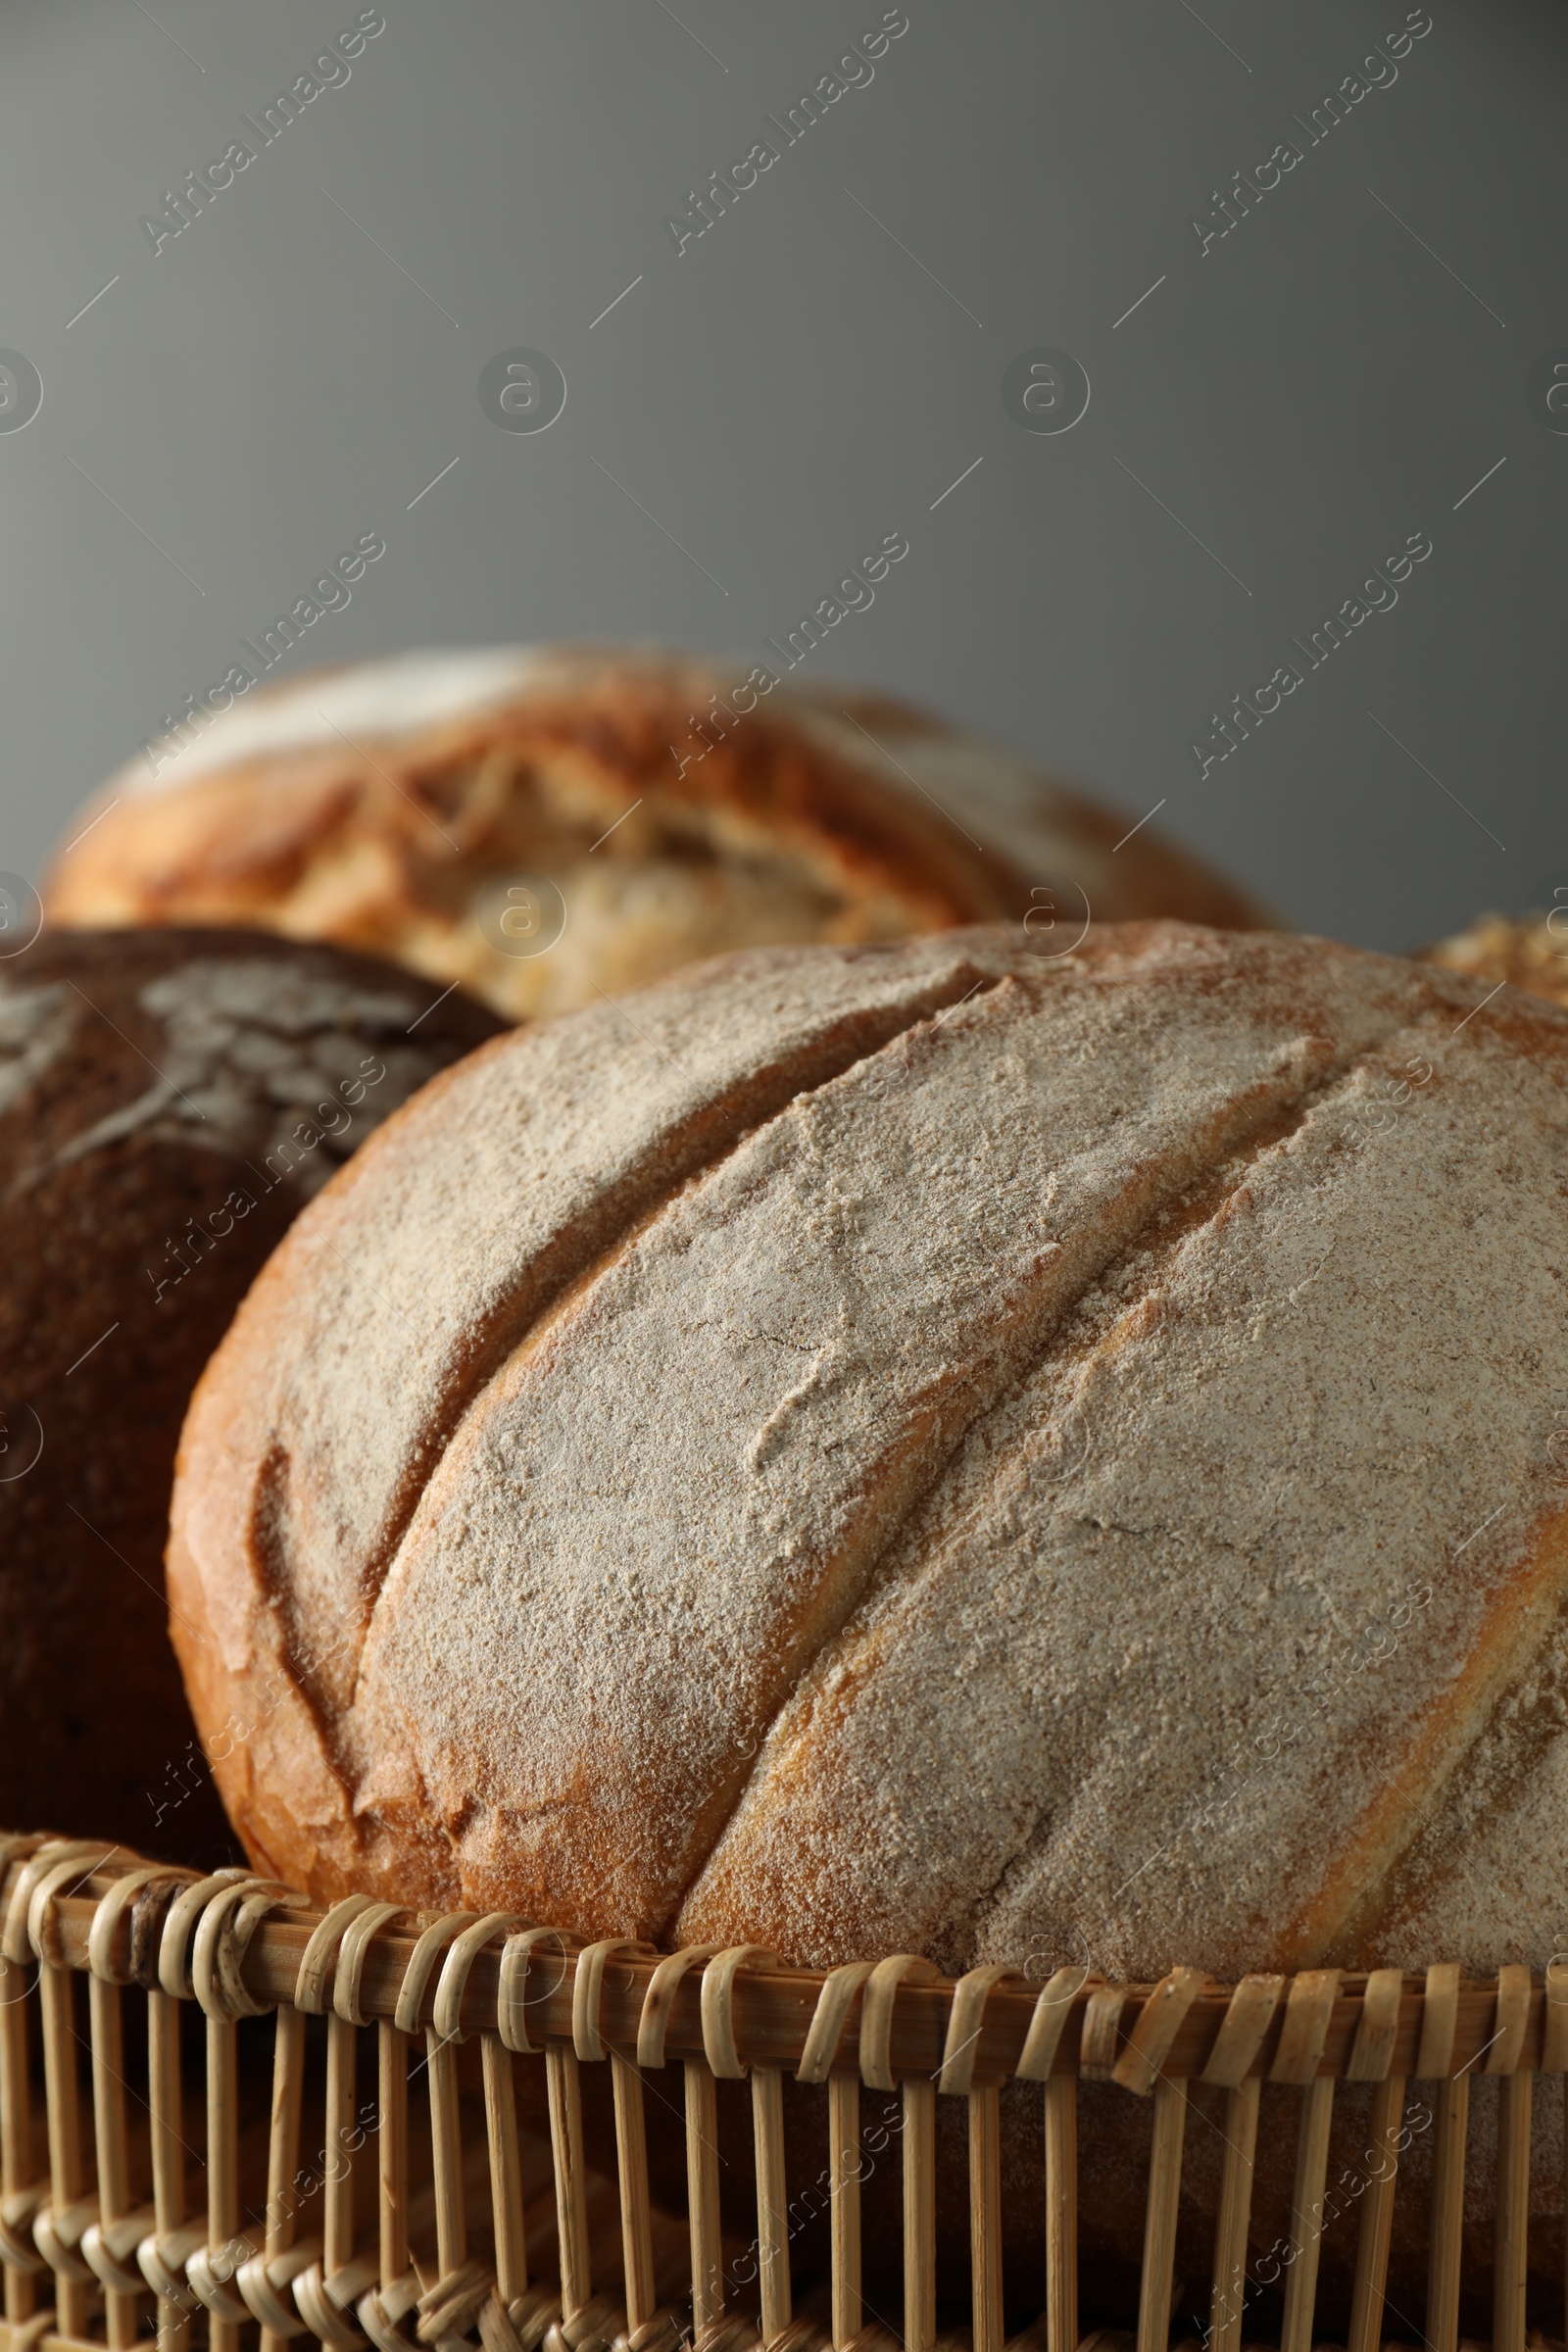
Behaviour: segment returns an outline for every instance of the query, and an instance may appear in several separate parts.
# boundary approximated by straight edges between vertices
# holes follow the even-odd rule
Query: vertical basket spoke
[[[356,2029],[336,2013],[327,2016],[326,2152],[327,2163],[323,2201],[323,2278],[331,2280],[353,2259],[355,2234],[354,2157],[356,2088]]]
[[[936,2089],[928,2076],[908,2079],[902,2085],[905,2326],[906,2352],[931,2352],[936,2340],[936,2175],[935,2152]]]
[[[43,2030],[52,2218],[56,2238],[71,2226],[69,2217],[82,2194],[83,2179],[80,2113],[72,1976],[68,1969],[42,1960],[39,1969],[39,1993]],[[89,2290],[84,2280],[63,2266],[56,2271],[56,2314],[60,2332],[81,2336],[87,2334]]]
[[[633,2336],[655,2317],[656,2292],[643,2078],[639,2066],[613,2051],[611,2056],[616,2133],[618,2181],[620,2193],[625,2301],[628,2336]]]
[[[268,2175],[263,2252],[269,2264],[288,2251],[295,2241],[297,2214],[296,2172],[298,2168],[305,2068],[305,2016],[286,2001],[275,2013],[272,2088],[269,2140]],[[263,2328],[260,2352],[283,2352],[288,2339]]]
[[[1246,2261],[1253,2182],[1261,2080],[1251,2076],[1226,2092],[1222,2163],[1213,2268],[1209,2352],[1241,2352],[1246,2294]]]
[[[1077,2081],[1073,2075],[1048,2077],[1045,2087],[1045,2120],[1047,2252],[1047,2352],[1076,2352],[1078,2341],[1077,2134]]]
[[[236,2242],[239,2230],[237,2033],[233,2020],[209,2014],[206,2020],[207,2101],[208,2248],[216,2277],[226,2277],[231,2267],[237,2267]],[[239,2324],[213,2311],[209,2320],[209,2352],[239,2352],[241,2337]]]
[[[971,2272],[974,2352],[1002,2352],[1004,2333],[1003,2275],[1001,2218],[1001,2151],[1000,2097],[997,2085],[989,2084],[971,2090],[968,2099]]]
[[[31,2089],[28,2061],[28,2017],[32,2006],[25,1967],[0,1954],[0,2197],[3,2201],[6,2322],[18,2325],[31,2317],[36,2308],[36,2278],[41,2265],[25,2230],[32,2209],[45,2191],[34,2176]]]
[[[790,2281],[782,2079],[777,2069],[758,2067],[752,2074],[752,2091],[756,2170],[760,2325],[764,2346],[772,2343],[790,2325],[792,2306]]]
[[[835,2352],[841,2352],[859,2333],[862,2323],[861,2232],[859,2140],[859,2080],[858,2074],[837,2071],[829,2077],[829,2171],[831,2245],[831,2324]]]
[[[688,2060],[684,2066],[686,2145],[694,2324],[699,2330],[721,2317],[723,2306],[715,2080],[705,2063]]]
[[[524,2212],[512,2058],[496,2034],[484,2034],[481,2043],[487,2136],[490,2169],[497,2294],[504,2308],[521,2296],[528,2286]]]
[[[427,2074],[433,2161],[438,2275],[445,2281],[466,2262],[466,2218],[464,2186],[457,2046],[437,2034],[433,2026],[426,2029]]]
[[[1324,2207],[1324,2199],[1335,2086],[1333,2077],[1312,2080],[1303,2089],[1293,2192],[1290,2239],[1292,2256],[1285,2298],[1281,2352],[1311,2352]]]
[[[1169,2335],[1177,2223],[1188,2096],[1186,2082],[1160,2078],[1153,2090],[1154,2113],[1136,2352],[1166,2352]]]
[[[1494,2034],[1487,2047],[1485,2073],[1500,2077],[1497,2138],[1494,2270],[1494,2352],[1524,2352],[1526,2333],[1526,2284],[1533,2076],[1520,2072],[1532,1997],[1531,1971],[1515,1963],[1498,1969]]]
[[[1039,1994],[1016,2070],[1018,2078],[1044,2084],[1047,2295],[1045,2322],[1047,2352],[1075,2352],[1078,2340],[1077,2151],[1076,2075],[1054,2072],[1063,2040],[1076,2018],[1081,2054],[1083,2019],[1076,2006],[1091,1978],[1086,1964],[1065,1964],[1055,1970]]]
[[[1456,2352],[1459,2340],[1459,2301],[1466,2154],[1471,2082],[1467,2076],[1435,2083],[1436,2127],[1431,2204],[1427,2328],[1426,2334],[1430,2352]]]
[[[1371,1973],[1363,1989],[1360,2014],[1346,2079],[1375,2082],[1364,2160],[1369,2172],[1362,2190],[1348,2352],[1377,2352],[1381,2340],[1404,2087],[1403,2076],[1391,2073],[1404,1982],[1401,1971],[1388,1967]]]
[[[384,2297],[403,2277],[409,2264],[408,2204],[409,2199],[408,2037],[389,2020],[381,2019],[377,2029],[378,2080],[378,2162],[379,2287]]]
[[[1401,2122],[1405,2085],[1403,2077],[1390,2077],[1377,2084],[1373,2097],[1366,2156],[1373,2170],[1362,2197],[1348,2352],[1380,2352],[1397,2164],[1397,2140]]]
[[[1430,2352],[1457,2352],[1464,2195],[1464,2174],[1470,2092],[1469,2076],[1452,2074],[1461,1975],[1457,1964],[1440,1963],[1427,1969],[1414,2076],[1432,2086],[1436,2120],[1429,2225],[1426,2340]]]
[[[131,2212],[125,2099],[122,1995],[119,1985],[95,1975],[88,1979],[93,2086],[93,2106],[100,2224],[105,2230]],[[139,2293],[110,2286],[105,2295],[106,2337],[112,2352],[126,2352],[138,2339]]]
[[[899,2085],[892,2068],[892,2036],[895,2006],[903,1984],[929,1983],[936,1974],[931,1963],[916,1955],[899,1952],[876,1964],[858,1964],[855,1972],[861,1994],[858,2058],[865,2085],[890,2093],[901,2088],[904,2293],[903,2322],[906,2352],[931,2352],[936,2338],[935,2238],[935,2083],[929,2076],[909,2075]],[[824,1983],[818,2011],[834,1980],[832,1975]],[[805,2080],[806,2058],[803,2052],[802,2076]]]
[[[156,2240],[160,2249],[171,2245],[186,2221],[185,2148],[181,2112],[181,2075],[179,2041],[179,2001],[156,1986],[147,1995],[150,2132]],[[182,2352],[189,2333],[189,2300],[172,2294],[160,2294],[158,2301],[158,2352]]]
[[[591,2299],[592,2291],[584,2164],[579,2063],[572,2048],[552,2044],[546,2054],[547,2082],[557,2201],[563,2325],[568,2323]],[[713,2258],[717,2261],[716,2218]],[[714,2205],[717,2197],[715,2157]]]
[[[1004,2309],[1000,2214],[1000,2098],[994,2082],[977,2085],[974,2080],[982,2049],[989,1997],[998,1986],[1017,1982],[1016,1973],[1001,1965],[984,1965],[967,1971],[955,1984],[949,2008],[942,2062],[937,2079],[938,2095],[965,2096],[969,2108],[971,2292],[975,2352],[1001,2352]]]
[[[1494,2336],[1494,2352],[1525,2352],[1527,2242],[1533,2077],[1527,2073],[1513,2073],[1500,2078],[1498,2116]]]

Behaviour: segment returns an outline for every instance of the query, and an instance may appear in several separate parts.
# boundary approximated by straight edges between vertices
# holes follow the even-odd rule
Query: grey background
[[[887,531],[905,531],[911,554],[811,658],[813,670],[899,688],[1030,748],[1068,775],[1219,858],[1302,925],[1394,948],[1453,928],[1484,904],[1522,909],[1568,874],[1560,780],[1567,449],[1526,407],[1530,364],[1568,336],[1568,222],[1560,188],[1568,47],[1559,8],[1431,0],[1433,30],[1230,236],[1201,255],[1187,222],[1236,166],[1251,168],[1406,15],[1403,0],[1102,0],[1051,5],[907,0],[908,32],[710,232],[678,254],[662,222],[710,169],[735,161],[883,10],[835,0],[384,0],[385,31],[202,216],[155,256],[139,222],[356,18],[356,0],[196,5],[194,0],[8,0],[0,17],[0,209],[7,223],[0,334],[42,373],[39,416],[0,441],[5,733],[0,865],[35,875],[85,794],[364,531],[383,533],[388,553],[290,657],[290,667],[424,644],[593,635],[760,652]],[[1417,529],[1435,542],[1391,612],[1371,618],[1238,755],[1200,780],[1189,742]],[[1086,416],[1060,438],[1018,430],[1000,400],[1006,362],[1037,344],[1073,352],[1093,384]],[[566,374],[566,409],[546,434],[498,431],[476,398],[484,362],[513,345],[543,348]]]

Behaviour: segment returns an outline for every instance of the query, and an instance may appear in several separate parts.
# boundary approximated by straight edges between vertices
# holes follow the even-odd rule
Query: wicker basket
[[[458,2352],[476,2338],[486,2352],[671,2352],[687,2336],[704,2352],[820,2352],[898,2343],[862,2302],[860,2096],[863,2083],[900,2100],[905,2344],[1003,2352],[1001,2087],[1010,2076],[1041,2086],[1047,2309],[1024,2332],[1030,2352],[1078,2352],[1079,2080],[1105,2081],[1152,2106],[1136,2340],[1136,2352],[1166,2352],[1190,2083],[1220,2085],[1224,2120],[1206,2344],[1242,2352],[1244,2310],[1263,2261],[1248,2239],[1262,2083],[1299,2085],[1291,2242],[1284,2252],[1282,2352],[1310,2352],[1336,2083],[1371,2083],[1371,2160],[1361,2187],[1348,2352],[1379,2352],[1406,2079],[1427,2082],[1433,2121],[1425,2339],[1435,2352],[1457,2352],[1469,2088],[1477,2072],[1499,2078],[1493,2337],[1496,2352],[1525,2352],[1533,2077],[1568,2068],[1568,1970],[1463,1984],[1456,1970],[1249,1977],[1231,1989],[1181,1967],[1153,1986],[1109,1985],[1063,1968],[1042,1986],[990,1967],[952,1983],[906,1954],[816,1975],[785,1969],[758,1947],[662,1955],[625,1940],[589,1944],[499,1915],[423,1921],[357,1895],[321,1912],[237,1870],[203,1879],[74,1839],[0,1838],[0,2255],[5,2280],[4,2352],[96,2342],[169,2352],[314,2339],[337,2352]],[[829,2275],[808,2279],[797,2262],[784,2122],[784,2074],[827,2085]],[[944,2098],[966,2109],[972,2329],[938,2330],[936,2114]],[[741,2253],[722,2233],[715,2113],[720,2079],[748,2077],[756,2143],[755,2235]],[[683,2112],[688,2216],[673,2221],[650,2199],[646,2097]],[[616,2183],[584,2162],[583,2070],[607,2067],[612,2083]]]

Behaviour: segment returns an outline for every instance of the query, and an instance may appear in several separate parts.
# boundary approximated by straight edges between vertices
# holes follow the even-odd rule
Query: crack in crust
[[[648,1155],[622,1184],[531,1257],[506,1298],[500,1300],[432,1408],[426,1442],[403,1474],[377,1542],[361,1571],[362,1622],[351,1643],[355,1684],[384,1592],[430,1482],[491,1384],[520,1357],[540,1348],[638,1236],[655,1226],[683,1193],[739,1152],[750,1138],[788,1109],[958,1001],[976,1002],[1006,983],[961,960],[948,975],[894,1006],[845,1014],[787,1059],[733,1084],[689,1120],[673,1152],[663,1133],[652,1139]],[[290,1457],[274,1445],[258,1471],[253,1542],[265,1584],[275,1594],[287,1591],[286,1548],[279,1498],[286,1488]],[[328,1699],[303,1658],[300,1634],[289,1613],[282,1638],[283,1663],[313,1717],[339,1780],[352,1790],[355,1777]]]
[[[821,1627],[819,1638],[783,1690],[721,1824],[670,1913],[676,1919],[701,1900],[702,1881],[718,1859],[723,1839],[770,1760],[770,1743],[808,1680],[825,1664],[831,1647],[852,1641],[857,1619],[900,1580],[913,1581],[924,1562],[907,1557],[906,1536],[916,1520],[941,1514],[943,1486],[961,1463],[966,1443],[986,1421],[1000,1420],[1054,1358],[1068,1370],[1078,1349],[1078,1394],[1097,1362],[1116,1353],[1152,1313],[1162,1275],[1195,1237],[1223,1223],[1257,1163],[1270,1152],[1286,1150],[1323,1100],[1353,1085],[1371,1053],[1385,1049],[1397,1034],[1392,1023],[1388,1035],[1316,1070],[1292,1101],[1260,1103],[1254,1125],[1215,1137],[1215,1157],[1171,1195],[1152,1198],[1143,1219],[1097,1263],[1089,1266],[1037,1350],[1014,1363],[1004,1392],[981,1404],[931,1462],[924,1483],[911,1486],[900,1515],[847,1606]],[[1090,1310],[1089,1300],[1138,1260],[1144,1287],[1106,1332]],[[990,1888],[975,1901],[976,1917],[983,1915],[1036,1838],[1033,1823]],[[1023,1446],[1034,1450],[1043,1433],[1030,1433]],[[972,1522],[986,1506],[980,1499],[965,1517]],[[958,1521],[949,1539],[957,1542],[966,1521]]]

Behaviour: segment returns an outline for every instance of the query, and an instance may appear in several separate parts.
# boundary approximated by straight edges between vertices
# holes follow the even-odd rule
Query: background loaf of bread
[[[460,980],[513,1019],[598,1002],[702,956],[780,941],[886,939],[998,917],[1059,925],[1156,914],[1244,927],[1264,919],[1246,895],[1152,830],[1069,793],[1009,751],[869,693],[772,680],[772,673],[626,649],[563,647],[413,655],[262,689],[147,750],[105,786],[89,830],[58,859],[45,896],[56,918],[78,923],[195,921],[252,924],[387,955],[444,983]]]
[[[216,1726],[264,1683],[287,1694],[219,1773],[256,1862],[324,1896],[364,1886],[420,1905],[506,1909],[670,1940],[760,1940],[815,1965],[900,1948],[1043,1971],[1065,1955],[1134,1979],[1167,1967],[1545,1959],[1568,1868],[1568,1017],[1531,998],[1318,942],[1147,925],[1092,931],[1075,956],[1041,961],[1011,933],[985,929],[897,948],[759,952],[491,1046],[425,1090],[314,1203],[263,1274],[200,1388],[183,1439],[171,1554],[174,1629],[199,1723]]]
[[[1568,907],[1559,903],[1547,911],[1539,910],[1516,920],[1493,913],[1480,916],[1462,932],[1423,951],[1431,960],[1450,970],[1463,972],[1494,986],[1502,981],[1568,1007]]]

